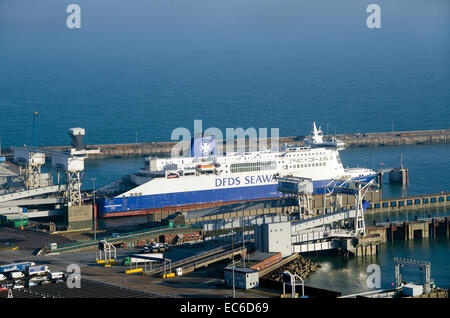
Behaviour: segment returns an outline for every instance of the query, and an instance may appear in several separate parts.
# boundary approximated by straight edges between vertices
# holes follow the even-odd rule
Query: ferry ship
[[[163,210],[187,208],[244,201],[252,201],[277,198],[283,196],[277,190],[277,183],[275,176],[285,176],[289,175],[313,179],[314,193],[320,193],[324,186],[336,178],[351,178],[356,181],[368,182],[377,176],[375,171],[363,168],[344,169],[337,148],[320,148],[292,146],[286,145],[275,151],[269,150],[240,153],[234,152],[216,156],[214,138],[200,137],[200,141],[191,143],[198,146],[199,151],[190,157],[162,158],[146,158],[145,167],[137,173],[130,174],[100,189],[99,192],[102,198],[98,201],[98,217],[109,217],[145,214]]]

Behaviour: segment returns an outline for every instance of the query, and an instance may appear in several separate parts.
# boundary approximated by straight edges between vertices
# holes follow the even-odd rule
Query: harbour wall
[[[442,129],[440,130],[404,131],[368,133],[340,134],[334,135],[344,142],[347,148],[355,147],[411,145],[418,144],[447,144],[450,140],[450,129]],[[131,157],[144,156],[170,156],[172,148],[178,143],[177,142],[148,142],[136,143],[114,144],[107,144],[89,145],[86,149],[100,149],[99,153],[90,153],[86,156],[91,159],[100,158]],[[305,144],[303,140],[305,136],[293,136],[289,137],[279,137],[279,145],[286,143],[300,146]],[[271,138],[259,138],[257,144],[259,148],[271,148]],[[61,151],[70,149],[70,146],[56,146],[52,147],[42,147],[50,150]],[[248,139],[247,142],[242,144],[235,141],[236,149],[248,148]],[[2,154],[8,156],[12,155],[12,148],[2,149]],[[218,141],[218,152],[225,143],[225,141]],[[325,138],[330,137],[325,134]]]

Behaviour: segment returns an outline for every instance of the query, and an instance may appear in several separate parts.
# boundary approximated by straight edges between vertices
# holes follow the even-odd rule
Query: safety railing
[[[87,241],[68,243],[60,246],[56,249],[51,250],[51,252],[59,252],[66,251],[74,249],[82,248],[97,244],[100,240],[106,240],[113,243],[114,242],[141,236],[145,235],[154,234],[165,232],[168,230],[189,229],[201,229],[201,228],[188,225],[175,226],[177,227],[169,226],[164,226],[146,230],[131,232],[123,233],[116,237],[112,236],[107,236],[99,238],[96,240],[85,240]]]
[[[231,252],[232,246],[228,245],[222,247],[216,248],[199,254],[171,263],[172,268],[183,265],[188,265],[192,266],[197,264],[206,262],[206,261],[220,257]],[[159,266],[148,272],[148,274],[155,274],[161,272],[166,268],[163,266]],[[235,244],[232,251],[235,251],[241,248],[242,244]]]

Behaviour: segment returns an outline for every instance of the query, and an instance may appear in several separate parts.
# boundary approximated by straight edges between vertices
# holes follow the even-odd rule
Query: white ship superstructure
[[[312,130],[310,135],[304,140],[306,145],[314,148],[325,147],[330,147],[335,148],[339,150],[344,150],[345,148],[345,143],[342,141],[333,136],[328,140],[324,140],[323,137],[323,133],[321,129],[321,127],[317,128],[315,122],[313,122],[313,130]]]

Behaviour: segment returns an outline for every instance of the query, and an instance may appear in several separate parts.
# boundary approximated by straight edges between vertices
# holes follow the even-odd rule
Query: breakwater
[[[422,144],[447,144],[450,140],[450,129],[444,129],[440,130],[407,131],[389,132],[366,133],[340,134],[334,135],[344,142],[347,148],[356,147],[390,146]],[[173,147],[178,143],[174,141],[172,142],[150,142],[117,144],[106,144],[88,145],[86,149],[99,149],[99,153],[89,153],[87,158],[104,158],[125,157],[148,156],[169,156]],[[289,137],[279,137],[279,145],[286,143],[300,146],[304,145],[304,136],[293,136]],[[270,149],[272,140],[269,138],[258,138],[257,145],[263,144]],[[70,149],[70,146],[56,146],[52,147],[42,147],[49,150],[62,151]],[[248,148],[248,139],[247,142],[242,144],[235,141],[236,149],[244,148]],[[2,149],[2,154],[8,156],[12,155],[12,148]],[[222,147],[226,141],[218,141],[218,148]],[[324,135],[325,139],[332,136]]]

